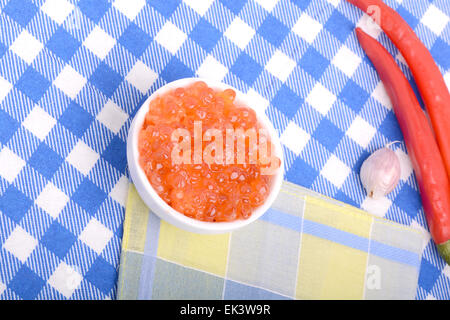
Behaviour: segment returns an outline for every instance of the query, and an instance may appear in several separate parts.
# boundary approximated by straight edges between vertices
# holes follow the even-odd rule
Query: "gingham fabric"
[[[221,80],[247,93],[249,98],[266,105],[265,112],[279,131],[284,148],[287,180],[406,225],[427,228],[416,185],[403,142],[395,145],[403,166],[400,185],[387,197],[375,203],[367,199],[358,178],[358,171],[362,161],[373,151],[394,140],[403,140],[387,97],[376,73],[357,43],[353,29],[363,19],[360,11],[342,0],[188,0],[184,1],[104,0],[0,0],[0,299],[102,299],[115,297],[128,176],[125,155],[125,141],[130,122],[136,110],[151,92],[172,80],[195,75]],[[430,50],[446,78],[450,82],[450,3],[444,0],[390,0],[386,3],[397,10],[408,22]],[[450,268],[442,261],[431,241],[424,249],[416,298],[450,299]],[[406,74],[411,76],[398,52],[382,32],[377,37],[397,59]]]
[[[418,230],[374,216],[338,201],[317,194],[310,190],[285,181],[274,203],[261,218],[249,225],[231,233],[210,235],[191,233],[172,226],[152,213],[139,196],[135,188],[131,184],[127,201],[118,284],[118,299],[251,299],[411,299],[415,298],[422,250],[426,236]]]

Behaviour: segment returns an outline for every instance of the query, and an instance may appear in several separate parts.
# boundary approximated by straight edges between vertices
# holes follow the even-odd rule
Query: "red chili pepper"
[[[431,128],[427,119],[410,85],[393,58],[381,44],[357,27],[356,31],[359,42],[377,70],[380,77],[392,102],[394,111],[404,137],[405,142],[417,179],[427,222],[432,236],[438,247],[439,251],[448,264],[450,264],[450,182],[445,170],[445,167]]]
[[[441,154],[443,158],[447,174],[450,179],[450,94],[442,75],[431,54],[407,23],[399,14],[380,0],[346,0],[358,7],[372,17],[380,26],[400,51],[408,64],[411,70],[425,104],[426,108],[431,120]]]

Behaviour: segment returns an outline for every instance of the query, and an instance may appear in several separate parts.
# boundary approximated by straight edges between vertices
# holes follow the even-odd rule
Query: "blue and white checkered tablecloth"
[[[403,142],[396,146],[402,165],[402,177],[399,186],[388,197],[376,202],[367,199],[358,178],[360,163],[373,151],[394,140],[403,140],[383,87],[360,47],[353,32],[355,25],[363,22],[361,11],[342,0],[166,0],[156,1],[132,0],[0,0],[0,299],[96,299],[115,298],[116,284],[128,177],[125,154],[125,143],[128,129],[134,113],[150,92],[172,80],[195,75],[224,81],[247,93],[249,98],[263,102],[266,112],[280,133],[286,160],[286,179],[397,222],[427,229],[414,175]],[[445,0],[387,0],[387,4],[396,9],[408,22],[431,51],[447,81],[450,82],[450,3]],[[443,262],[431,241],[424,249],[416,298],[450,299],[450,267]],[[374,32],[379,40],[394,54],[405,73],[411,77],[401,56],[384,34]]]

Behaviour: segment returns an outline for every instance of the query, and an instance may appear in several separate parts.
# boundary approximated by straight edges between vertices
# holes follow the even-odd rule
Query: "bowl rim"
[[[278,135],[269,119],[265,114],[262,107],[256,108],[248,100],[247,96],[239,90],[227,84],[213,80],[195,77],[180,79],[170,82],[159,88],[150,95],[139,108],[132,121],[129,131],[127,141],[127,159],[130,175],[137,191],[146,205],[156,214],[162,219],[167,221],[172,224],[183,229],[199,233],[222,233],[231,231],[245,226],[258,219],[270,208],[280,191],[284,176],[284,164],[283,153]],[[211,88],[224,90],[227,89],[233,89],[236,93],[236,97],[235,101],[250,108],[255,111],[258,120],[269,133],[270,138],[275,147],[276,156],[282,161],[280,167],[275,175],[268,197],[262,205],[256,208],[248,219],[225,222],[211,222],[203,221],[188,217],[174,209],[159,196],[150,183],[139,163],[138,140],[139,132],[142,127],[145,117],[148,111],[149,102],[157,96],[179,87],[185,87],[197,81],[203,81]]]

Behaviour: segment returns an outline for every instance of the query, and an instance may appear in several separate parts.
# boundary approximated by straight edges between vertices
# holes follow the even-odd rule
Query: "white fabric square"
[[[69,65],[66,65],[54,81],[53,84],[62,91],[68,96],[72,99],[75,99],[78,94],[84,86],[86,84],[87,80]]]
[[[237,16],[228,27],[225,32],[224,35],[229,39],[241,49],[243,50],[248,44],[255,35],[255,30]]]
[[[69,163],[82,173],[85,175],[87,175],[99,158],[98,153],[93,150],[87,145],[83,141],[79,141],[67,157],[66,160]]]
[[[391,110],[392,110],[392,103],[382,82],[380,81],[373,91],[372,93],[372,97],[385,107],[386,109]]]
[[[284,145],[298,156],[310,140],[310,134],[308,133],[293,122],[290,122],[281,136],[280,140]]]
[[[278,2],[280,0],[254,0],[266,10],[270,12],[272,11],[272,10]]]
[[[145,94],[149,90],[152,85],[158,78],[158,74],[142,62],[139,59],[136,63],[126,76],[126,80],[139,90],[141,93]]]
[[[336,96],[326,88],[320,83],[317,83],[308,95],[306,101],[316,110],[323,115],[326,115],[329,110],[332,106],[336,100]]]
[[[2,77],[0,75],[0,103],[4,99],[12,88],[13,87],[11,83]]]
[[[22,125],[37,137],[41,140],[45,139],[45,138],[54,126],[56,124],[56,120],[44,110],[38,106],[35,106],[23,122]]]
[[[83,44],[98,57],[103,60],[114,46],[117,41],[113,38],[102,29],[98,26],[96,26],[87,37],[84,41]]]
[[[380,27],[368,14],[364,13],[360,19],[357,24],[357,27],[361,28],[364,32],[368,34],[372,37],[376,39],[382,31]]]
[[[378,199],[374,199],[370,197],[367,196],[361,205],[361,208],[370,213],[375,215],[379,217],[384,217],[385,215],[388,211],[392,204],[392,201],[386,197],[383,197]]]
[[[320,32],[322,29],[322,24],[311,17],[307,13],[303,13],[292,28],[293,32],[298,35],[306,41],[311,44]]]
[[[366,148],[376,133],[376,129],[372,126],[369,123],[359,116],[357,116],[353,121],[348,130],[346,134],[363,148]]]
[[[324,177],[332,183],[338,188],[342,187],[343,184],[347,178],[351,171],[351,169],[344,163],[334,155],[332,155],[328,160],[325,165],[322,169],[321,174]]]
[[[186,34],[171,22],[167,22],[156,35],[155,40],[161,45],[169,51],[170,53],[175,54],[187,38]]]
[[[421,232],[424,239],[423,242],[422,251],[423,251],[431,239],[431,235],[429,231],[427,230],[415,220],[412,220],[410,226],[412,228],[417,230]]]
[[[426,300],[438,300],[430,293],[428,293],[425,299]]]
[[[228,71],[229,70],[212,56],[208,55],[205,59],[200,66],[197,71],[198,76],[203,78],[212,79],[210,80],[220,81],[224,78]]]
[[[129,182],[127,177],[126,176],[122,176],[111,191],[109,195],[110,197],[119,203],[124,207],[125,207],[128,193]]]
[[[62,261],[53,273],[48,280],[48,283],[59,292],[67,298],[70,298],[75,290],[78,288],[81,283],[83,278],[81,274],[74,268],[68,265]]]
[[[12,183],[18,175],[24,166],[25,166],[26,162],[7,147],[5,146],[0,152],[0,176],[9,182]]]
[[[30,64],[35,58],[43,48],[43,44],[28,32],[28,31],[24,30],[15,40],[9,49],[20,57],[26,62]]]
[[[332,63],[334,65],[338,68],[345,74],[349,77],[351,77],[358,67],[362,61],[360,57],[354,53],[349,49],[345,46],[342,46],[333,58]]]
[[[145,5],[145,0],[115,0],[113,4],[114,7],[116,8],[128,18],[133,21],[135,18],[139,13]]]
[[[100,254],[103,250],[112,237],[113,235],[112,231],[107,228],[97,220],[94,218],[90,220],[90,221],[80,235],[79,239],[87,245],[96,252]]]
[[[339,4],[341,0],[327,0],[327,2],[329,2],[331,4],[335,7],[337,7]]]
[[[215,0],[183,0],[186,4],[194,10],[200,15],[203,16],[206,12],[213,2]]]
[[[405,181],[410,177],[413,172],[413,169],[411,161],[409,156],[401,149],[399,148],[395,150],[395,152],[400,162],[401,174],[400,176],[401,180]]]
[[[37,205],[45,211],[51,216],[56,219],[62,210],[66,205],[69,201],[69,197],[63,192],[54,185],[52,183],[48,183],[36,199],[35,201],[36,205]]]
[[[447,24],[449,21],[449,17],[439,9],[435,6],[432,3],[428,8],[427,10],[422,17],[421,22],[438,35],[440,35],[445,28]]]
[[[443,270],[443,274],[450,280],[450,266],[447,264],[446,264]]]
[[[279,79],[284,82],[289,76],[295,67],[296,66],[296,62],[289,58],[289,57],[279,50],[276,50],[268,62],[265,67],[268,71]]]
[[[448,89],[450,90],[450,71],[446,73],[445,72],[444,79]],[[1,93],[0,95],[0,102],[1,100]]]
[[[99,121],[116,134],[118,133],[123,125],[128,119],[128,114],[126,113],[118,106],[111,100],[109,100],[102,109],[97,116],[97,120]]]
[[[65,0],[46,0],[46,2],[39,8],[51,18],[59,24],[63,23],[64,21],[74,8],[74,5],[69,2]]]
[[[33,251],[37,245],[38,241],[21,227],[17,226],[10,235],[7,239],[3,245],[3,248],[8,251],[17,258],[23,263],[24,263]]]
[[[246,95],[246,99],[252,108],[262,113],[264,113],[269,104],[269,101],[262,96],[257,92],[253,89],[251,88],[247,91]]]

